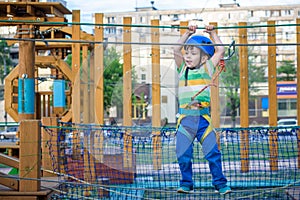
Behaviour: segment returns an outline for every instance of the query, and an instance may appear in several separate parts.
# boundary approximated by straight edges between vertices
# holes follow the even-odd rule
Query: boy
[[[198,35],[192,35],[196,32],[197,26],[189,26],[188,30],[182,35],[178,42],[179,46],[174,47],[174,55],[175,61],[179,75],[179,88],[178,92],[180,109],[179,110],[178,127],[176,135],[176,153],[182,177],[180,181],[180,186],[177,191],[180,193],[190,193],[193,189],[192,169],[193,147],[193,142],[195,138],[201,143],[205,159],[208,160],[210,171],[212,175],[212,183],[216,190],[221,194],[226,194],[231,192],[231,188],[227,186],[227,180],[223,174],[221,160],[221,155],[216,142],[216,136],[212,126],[209,112],[210,100],[210,88],[205,86],[211,83],[212,77],[216,66],[218,66],[221,59],[224,55],[225,50],[223,46],[218,46],[206,45],[213,43],[210,39],[204,36]],[[215,31],[213,26],[210,25],[205,27],[205,32],[209,34],[214,42],[218,45],[222,43]],[[182,57],[181,51],[183,44],[185,52]],[[205,88],[199,95],[198,92],[204,88]]]

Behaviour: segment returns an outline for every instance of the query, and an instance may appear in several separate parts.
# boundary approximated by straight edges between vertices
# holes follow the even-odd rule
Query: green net
[[[181,177],[175,151],[176,137],[176,129],[172,127],[164,127],[158,128],[137,126],[133,127],[89,125],[83,124],[61,124],[58,128],[58,140],[53,131],[53,127],[43,127],[49,135],[53,135],[49,141],[49,150],[52,160],[52,169],[43,169],[59,176],[59,187],[55,189],[56,193],[50,198],[55,199],[76,199],[80,198],[93,199],[201,199],[218,199],[223,197],[216,193],[212,184],[211,176],[207,162],[204,158],[199,142],[194,141],[193,176],[195,192],[188,194],[176,193]],[[217,129],[222,157],[223,172],[228,180],[228,184],[233,190],[231,194],[226,194],[224,198],[235,199],[287,199],[289,195],[299,195],[300,175],[298,149],[299,138],[298,127],[286,127],[282,128],[272,127],[267,128],[255,127],[253,128],[239,128]]]

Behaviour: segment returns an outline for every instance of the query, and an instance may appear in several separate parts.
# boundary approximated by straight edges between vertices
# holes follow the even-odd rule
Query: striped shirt
[[[191,102],[191,98],[204,87],[209,84],[211,83],[212,76],[214,72],[215,68],[211,60],[209,60],[199,68],[195,69],[189,69],[188,72],[188,77],[186,81],[185,74],[187,68],[184,62],[177,70],[179,74],[179,84],[178,88],[179,104],[180,108],[186,108],[187,105]],[[210,87],[208,87],[203,91],[197,96],[196,96],[194,100],[198,101],[202,106],[207,107],[209,106],[210,102]]]

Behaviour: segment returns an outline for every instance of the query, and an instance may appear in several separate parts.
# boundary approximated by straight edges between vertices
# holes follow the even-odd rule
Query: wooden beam
[[[83,110],[86,112],[83,112],[83,123],[85,124],[87,124],[94,123],[90,121],[90,112],[94,112],[94,111],[89,109],[89,84],[88,65],[88,46],[86,45],[82,47],[82,81],[83,83],[81,87],[83,92]]]
[[[95,53],[94,60],[94,89],[94,102],[98,102],[94,104],[95,108],[94,111],[95,119],[95,123],[98,124],[104,124],[104,62],[103,53],[104,49],[103,48],[103,44],[95,44],[94,47],[94,55]],[[95,41],[99,42],[103,42],[104,33],[103,26],[96,26],[95,29]],[[104,15],[101,13],[96,13],[95,16],[95,23],[98,24],[103,24],[103,19]]]
[[[132,124],[132,78],[132,48],[130,43],[131,41],[131,27],[129,26],[124,26],[123,29],[123,41],[128,44],[123,44],[123,61],[124,59],[123,68],[123,125],[126,126],[131,126]],[[133,156],[132,151],[133,151],[132,146],[132,136],[130,132],[126,131],[123,138],[124,142],[124,147],[123,164],[125,168],[129,168],[132,167],[132,160]],[[123,19],[124,25],[131,25],[132,21],[132,17],[124,17]]]
[[[27,5],[26,8],[27,15],[28,14],[32,16],[35,16],[35,9],[32,5]]]
[[[39,64],[43,65],[54,64],[57,60],[58,59],[53,56],[36,56],[35,63],[36,65]]]
[[[277,119],[278,115],[277,110],[277,83],[276,62],[276,46],[268,46],[268,82],[269,92],[268,96],[269,102],[269,125],[272,126],[277,126]],[[278,170],[278,144],[277,137],[278,133],[274,130],[270,130],[269,137],[270,159],[270,167],[272,171],[274,171]],[[268,23],[266,23],[270,26],[267,28],[268,38],[268,44],[275,44],[276,42],[276,32],[275,21],[268,21]]]
[[[50,6],[50,13],[58,17],[64,17],[64,14],[58,10],[55,6]]]
[[[1,163],[11,167],[13,167],[17,169],[19,169],[19,159],[5,155],[5,154],[0,153],[0,157]]]
[[[74,75],[68,64],[63,60],[62,59],[58,59],[56,63],[56,64],[65,76],[72,82],[74,82],[75,77],[74,76]]]
[[[35,192],[40,190],[41,182],[40,177],[41,179],[41,128],[39,120],[22,120],[19,127],[20,131],[20,160],[19,176],[20,178],[20,192]]]
[[[129,26],[124,26],[123,29],[123,39],[124,43],[129,43],[123,45],[123,58],[124,62],[123,67],[123,125],[126,126],[131,126],[132,124],[132,107],[131,109],[132,103],[132,48],[130,43],[131,41],[131,27]],[[124,17],[123,20],[124,21],[124,25],[131,25],[132,21],[132,17]]]
[[[152,45],[151,53],[152,57],[152,126],[155,127],[160,127],[161,125],[161,101],[160,80],[160,47],[159,45]],[[153,144],[153,167],[156,171],[157,170],[161,169],[162,161],[162,147],[160,133],[159,131],[157,132],[153,132],[154,137]],[[155,27],[151,29],[151,42],[155,44],[158,44],[160,35],[159,32],[159,28],[157,28],[159,25],[159,20],[151,20],[151,26]]]
[[[80,114],[81,110],[80,101],[81,98],[80,93],[80,45],[79,43],[75,43],[73,44],[72,45],[72,69],[73,75],[77,78],[75,78],[73,83],[72,102],[72,109],[73,113],[72,120],[75,123],[80,123],[81,121]],[[79,40],[80,38],[80,25],[73,25],[72,28],[72,39],[75,40]],[[79,23],[80,21],[80,10],[74,10],[73,13],[72,18],[72,22]]]
[[[3,185],[14,190],[19,190],[19,182],[16,178],[16,177],[5,174],[1,172],[0,173],[0,185]],[[1,197],[0,195],[0,199],[2,199]]]
[[[218,76],[215,80],[215,83],[216,87],[211,87],[211,97],[210,103],[212,126],[215,128],[220,128],[220,105],[219,86],[219,78]],[[219,150],[220,148],[221,150],[220,137],[220,132],[216,132],[216,138]],[[208,23],[213,26],[217,27],[218,24],[215,22]],[[218,33],[218,29],[215,29],[216,33]]]

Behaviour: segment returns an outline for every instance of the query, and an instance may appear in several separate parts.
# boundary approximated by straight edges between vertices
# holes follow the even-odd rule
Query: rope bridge
[[[194,142],[193,177],[195,184],[195,192],[190,194],[180,194],[176,192],[181,177],[175,151],[175,127],[162,127],[158,128],[137,126],[133,127],[89,125],[83,124],[62,124],[57,127],[53,126],[42,126],[49,136],[46,142],[48,145],[52,168],[42,170],[59,176],[59,188],[52,188],[56,192],[51,199],[75,198],[94,199],[184,199],[217,199],[222,198],[214,190],[211,184],[211,176],[208,165],[202,153],[201,146],[198,142]],[[287,194],[299,195],[300,178],[299,155],[299,127],[255,127],[251,128],[226,128],[217,130],[222,157],[223,171],[228,180],[228,185],[233,188],[233,192],[223,197],[231,199],[282,199],[287,198]],[[57,130],[58,137],[54,134]]]

